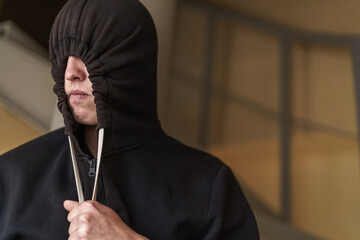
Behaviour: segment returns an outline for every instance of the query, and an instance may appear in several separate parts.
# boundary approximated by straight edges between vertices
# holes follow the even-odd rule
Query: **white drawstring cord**
[[[97,165],[95,179],[94,187],[93,191],[92,200],[95,201],[96,201],[97,192],[98,184],[98,178],[100,166],[101,160],[102,150],[103,146],[104,132],[104,128],[102,128],[99,130],[98,137],[98,143],[97,160]]]
[[[79,203],[85,202],[84,201],[84,199],[82,187],[80,178],[77,164],[74,152],[74,150],[72,142],[70,136],[68,136],[70,149],[72,161],[74,174],[75,175],[75,179],[77,191]]]
[[[78,168],[75,155],[74,153],[74,149],[70,136],[68,136],[71,155],[73,167],[75,178],[76,185],[79,203],[85,202],[84,201],[84,197]],[[96,173],[93,192],[92,199],[94,201],[96,201],[97,190],[98,186],[98,178],[101,160],[104,136],[104,128],[99,129],[98,140],[98,145],[97,160],[97,164]]]

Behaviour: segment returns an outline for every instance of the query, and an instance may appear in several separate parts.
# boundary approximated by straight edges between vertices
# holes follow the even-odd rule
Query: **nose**
[[[82,59],[73,56],[69,56],[67,63],[67,66],[65,72],[65,79],[68,80],[72,81],[77,80],[85,80],[88,76],[85,64],[80,60]]]

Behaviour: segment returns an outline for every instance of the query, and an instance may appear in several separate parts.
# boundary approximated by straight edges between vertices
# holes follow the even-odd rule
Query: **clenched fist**
[[[99,240],[97,239],[106,240],[141,240],[148,239],[135,232],[110,208],[95,201],[87,201],[80,204],[75,201],[66,200],[64,203],[64,207],[69,213],[67,218],[70,223],[69,231],[69,240]]]

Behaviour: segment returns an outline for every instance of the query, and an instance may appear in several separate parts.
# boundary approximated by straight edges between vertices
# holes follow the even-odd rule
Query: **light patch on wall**
[[[55,105],[56,98],[52,90],[54,84],[51,78],[50,71],[50,64],[47,58],[45,58],[42,49],[27,35],[20,29],[10,22],[4,22],[0,24],[3,34],[0,38],[0,97],[6,105],[17,111],[21,114],[39,128],[47,131],[50,127],[53,116],[53,109]]]
[[[41,132],[37,130],[33,127],[11,112],[7,109],[0,103],[0,133],[1,131],[0,138],[0,154],[5,152],[41,135]]]

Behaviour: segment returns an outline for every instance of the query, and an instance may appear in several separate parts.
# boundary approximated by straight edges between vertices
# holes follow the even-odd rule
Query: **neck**
[[[97,157],[97,152],[98,142],[96,132],[96,125],[92,126],[86,126],[88,125],[84,126],[84,136],[85,142],[87,145],[90,151],[95,158]]]

